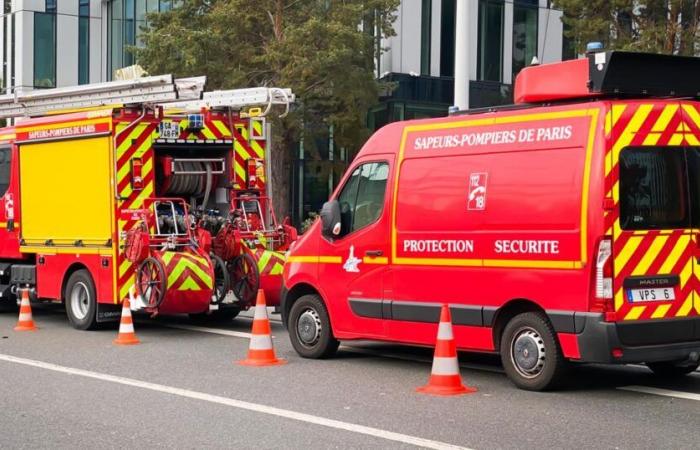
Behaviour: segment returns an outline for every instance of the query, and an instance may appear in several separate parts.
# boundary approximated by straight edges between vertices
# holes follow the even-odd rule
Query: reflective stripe
[[[134,331],[133,323],[127,323],[129,324],[121,323],[119,329],[119,333],[134,333],[135,329]]]
[[[32,319],[32,314],[30,313],[20,313],[19,316],[18,320],[21,321],[31,321]]]
[[[437,339],[444,340],[449,340],[453,339],[453,333],[451,324],[448,322],[440,322],[438,332]]]
[[[456,357],[447,358],[441,357],[434,357],[431,374],[436,375],[452,375],[459,374],[458,362]]]
[[[254,316],[254,320],[265,319],[267,319],[267,310],[265,305],[256,305],[255,310]]]
[[[250,342],[249,349],[256,350],[267,350],[272,349],[272,341],[270,335],[252,335]]]

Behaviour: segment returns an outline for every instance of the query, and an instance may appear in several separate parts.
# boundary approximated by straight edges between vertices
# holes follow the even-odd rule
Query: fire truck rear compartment
[[[201,208],[205,210],[217,209],[223,214],[227,214],[229,207],[227,188],[231,185],[230,174],[224,169],[231,166],[231,144],[200,144],[179,143],[175,144],[156,144],[154,148],[156,165],[156,197],[180,197],[187,200],[193,210]]]

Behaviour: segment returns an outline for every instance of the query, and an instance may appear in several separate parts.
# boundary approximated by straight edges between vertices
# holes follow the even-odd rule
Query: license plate
[[[669,287],[670,288],[659,288],[637,289],[628,289],[627,294],[628,300],[631,302],[663,301],[671,301],[675,300],[675,294],[674,289]]]
[[[179,138],[180,132],[179,124],[174,122],[168,121],[162,121],[159,125],[159,130],[160,138],[169,139],[175,139]]]

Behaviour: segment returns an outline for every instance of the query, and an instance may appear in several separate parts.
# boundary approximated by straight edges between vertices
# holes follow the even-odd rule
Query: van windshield
[[[700,228],[700,147],[631,147],[623,150],[620,155],[620,227],[625,230],[676,229],[681,228]]]

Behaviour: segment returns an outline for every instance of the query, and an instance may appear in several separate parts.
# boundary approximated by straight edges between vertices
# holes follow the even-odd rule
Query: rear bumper
[[[582,362],[605,363],[638,363],[664,361],[697,360],[700,356],[700,317],[652,321],[618,322],[604,322],[602,314],[592,313],[575,313],[579,323],[583,322],[583,330],[577,334],[578,344]],[[620,356],[613,356],[613,349],[621,352]]]

